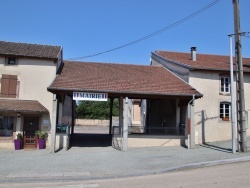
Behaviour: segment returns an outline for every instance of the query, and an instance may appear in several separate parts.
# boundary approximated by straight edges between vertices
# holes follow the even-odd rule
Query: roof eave
[[[169,59],[166,58],[154,52],[151,52],[152,54],[160,58],[165,61],[172,62],[170,63],[177,64],[178,65],[189,69],[192,70],[195,68],[189,65],[184,64],[180,62]]]
[[[161,93],[143,92],[144,93],[139,92],[135,92],[121,91],[117,92],[119,91],[105,90],[97,90],[99,91],[94,90],[90,90],[86,89],[84,90],[73,88],[57,89],[59,88],[48,87],[47,90],[52,93],[65,92],[92,92],[109,93],[123,95],[136,95],[147,96],[151,95],[158,96],[175,96],[186,97],[190,97],[194,95],[195,95],[195,98],[199,98],[203,97],[203,95],[199,93],[193,94],[189,94],[173,93],[169,93],[165,94]]]
[[[46,59],[56,61],[58,60],[58,57],[49,57],[35,56],[20,55],[10,54],[0,54],[0,56],[11,57],[9,56],[14,57],[28,58],[41,59]]]

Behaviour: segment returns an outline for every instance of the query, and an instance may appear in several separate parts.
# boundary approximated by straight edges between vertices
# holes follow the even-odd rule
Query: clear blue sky
[[[0,33],[0,40],[7,41],[42,44],[57,45],[63,46],[64,52],[64,59],[86,56],[115,48],[147,35],[173,23],[195,12],[214,1],[215,0],[104,0],[8,0],[1,0],[1,7],[0,16],[1,20]],[[195,17],[181,24],[154,37],[131,46],[98,56],[80,60],[87,61],[135,64],[142,64],[149,65],[150,53],[156,50],[163,50],[183,52],[190,52],[190,46],[197,46],[197,53],[216,54],[229,55],[229,40],[227,35],[234,33],[233,16],[233,7],[232,0],[222,0],[216,5]],[[240,0],[241,26],[241,31],[246,31],[250,32],[250,0]],[[250,57],[250,38],[242,37],[243,49],[243,56]]]

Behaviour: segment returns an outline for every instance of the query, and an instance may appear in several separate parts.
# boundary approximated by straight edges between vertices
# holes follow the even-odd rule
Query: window
[[[12,57],[9,57],[7,63],[9,65],[16,65],[16,58]]]
[[[14,116],[0,116],[0,136],[9,137],[13,135],[14,120]]]
[[[0,97],[12,98],[16,98],[17,96],[17,89],[18,91],[17,86],[18,85],[17,76],[15,75],[4,75],[3,73],[1,80],[1,86]]]
[[[231,104],[227,102],[221,102],[220,105],[220,117],[222,120],[229,121],[231,110]]]
[[[221,79],[221,92],[224,93],[230,93],[230,81],[229,76],[222,76]]]

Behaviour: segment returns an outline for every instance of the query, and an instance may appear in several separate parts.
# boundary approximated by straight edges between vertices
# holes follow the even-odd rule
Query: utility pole
[[[245,108],[244,87],[243,67],[242,60],[242,54],[241,50],[242,50],[241,42],[240,25],[240,21],[239,0],[233,0],[234,18],[234,23],[235,41],[236,71],[236,79],[237,99],[236,103],[237,105],[237,118],[238,134],[239,148],[241,152],[247,152],[247,146],[246,127]]]

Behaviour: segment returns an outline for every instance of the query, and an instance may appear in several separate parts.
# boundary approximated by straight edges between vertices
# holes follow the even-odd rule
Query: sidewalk
[[[247,148],[249,152],[232,154],[231,151],[231,141],[196,146],[196,149],[186,149],[182,147],[156,147],[129,149],[127,152],[121,152],[116,150],[111,147],[74,147],[67,151],[62,150],[54,154],[50,154],[48,149],[43,150],[27,151],[22,150],[18,151],[8,150],[0,150],[0,182],[14,181],[32,178],[32,180],[41,178],[62,179],[66,178],[73,179],[79,179],[83,180],[121,177],[136,176],[159,173],[182,169],[221,164],[226,163],[245,161],[250,160],[250,147]],[[250,146],[250,139],[247,144]]]

